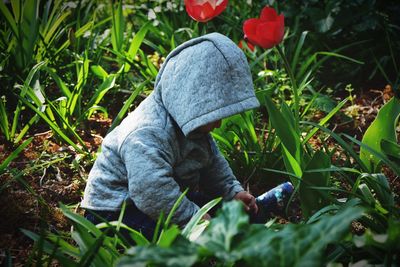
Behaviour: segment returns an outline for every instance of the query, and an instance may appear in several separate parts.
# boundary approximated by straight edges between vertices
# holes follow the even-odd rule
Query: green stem
[[[280,56],[284,63],[285,69],[287,73],[288,74],[292,85],[292,89],[294,97],[294,101],[295,129],[298,134],[299,132],[299,101],[298,88],[297,83],[289,63],[285,55],[280,46],[276,46],[278,52]]]

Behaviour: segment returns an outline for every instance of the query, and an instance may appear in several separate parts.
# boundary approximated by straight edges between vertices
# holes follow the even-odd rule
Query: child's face
[[[215,129],[215,128],[219,128],[221,125],[222,120],[218,120],[213,122],[212,122],[208,124],[202,126],[197,129],[198,132],[204,133],[208,133]]]

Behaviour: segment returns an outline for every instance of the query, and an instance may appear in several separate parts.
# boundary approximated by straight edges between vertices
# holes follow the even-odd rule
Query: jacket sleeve
[[[244,191],[244,190],[240,183],[236,178],[233,173],[227,161],[219,151],[215,142],[211,136],[209,136],[212,154],[209,167],[205,169],[202,173],[201,177],[202,181],[201,183],[202,189],[212,197],[216,197],[221,196],[226,200],[230,200],[239,192]]]
[[[174,154],[171,140],[163,133],[163,129],[156,129],[147,128],[131,133],[125,140],[120,148],[120,152],[126,166],[128,181],[129,195],[139,209],[156,221],[162,211],[167,216],[182,192],[173,177]],[[187,223],[199,208],[195,203],[184,197],[181,203],[172,217],[172,222],[181,226]]]

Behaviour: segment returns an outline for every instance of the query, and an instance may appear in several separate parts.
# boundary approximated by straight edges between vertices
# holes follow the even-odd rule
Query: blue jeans
[[[127,204],[122,222],[126,225],[142,233],[148,240],[152,240],[156,226],[156,222],[147,215],[138,209],[132,200],[129,200]],[[90,221],[94,224],[97,224],[106,221],[117,221],[120,215],[120,211],[100,211],[86,210],[84,216]],[[188,192],[186,197],[201,207],[207,203],[212,199],[200,192]],[[126,231],[121,231],[123,236],[127,238],[128,241],[133,242]]]

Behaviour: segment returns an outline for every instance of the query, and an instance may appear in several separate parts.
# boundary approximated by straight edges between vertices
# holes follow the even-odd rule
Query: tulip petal
[[[216,7],[215,11],[214,16],[217,16],[223,12],[226,8],[228,4],[228,0],[223,0],[225,1],[218,1]]]
[[[260,17],[261,20],[266,21],[274,21],[276,20],[278,16],[276,10],[270,7],[264,7],[261,12]]]
[[[258,41],[257,30],[257,28],[261,21],[258,19],[257,19],[254,18],[246,20],[243,24],[243,31],[245,35],[245,39],[255,45],[260,45]]]
[[[276,40],[280,40],[277,42],[279,43],[283,40],[284,34],[284,15],[282,14],[278,16],[276,22],[277,23],[276,28],[276,37],[275,35]]]
[[[201,22],[205,22],[220,14],[227,6],[229,0],[186,0],[184,1],[186,9],[186,10],[189,16],[195,20]]]
[[[260,44],[260,46],[266,49],[272,48],[274,46],[278,44],[281,40],[277,39],[277,31],[279,31],[278,27],[278,23],[274,22],[263,22],[258,25],[256,30],[256,34],[258,37],[258,41]]]

